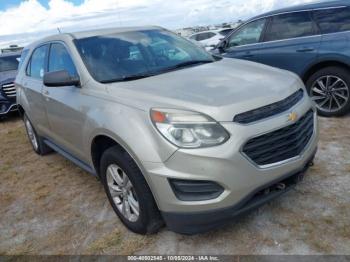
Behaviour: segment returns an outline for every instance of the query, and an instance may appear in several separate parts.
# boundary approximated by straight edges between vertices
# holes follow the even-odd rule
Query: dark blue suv
[[[271,12],[258,16],[249,20],[224,39],[213,52],[224,57],[245,59],[292,71],[299,75],[306,85],[308,92],[317,105],[320,115],[327,116],[338,116],[346,114],[350,108],[350,0],[345,0],[304,5]]]
[[[19,66],[20,52],[12,52],[10,53],[0,54],[0,117],[4,116],[13,111],[17,111],[16,96],[16,89],[14,83],[15,78],[17,74],[18,64]]]

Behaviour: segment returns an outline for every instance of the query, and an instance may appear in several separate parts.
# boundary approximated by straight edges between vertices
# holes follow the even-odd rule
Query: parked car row
[[[349,112],[350,106],[350,12],[349,1],[334,1],[283,9],[258,16],[251,19],[225,38],[217,47],[214,53],[227,58],[238,58],[253,61],[288,70],[298,74],[306,85],[308,92],[316,104],[320,115],[327,116],[340,116]]]
[[[313,163],[318,141],[317,107],[321,114],[328,116],[343,114],[348,108],[349,89],[347,60],[348,56],[348,44],[347,25],[327,25],[319,21],[324,18],[316,12],[330,12],[337,10],[337,15],[348,12],[348,2],[340,1],[299,7],[272,12],[252,19],[223,39],[212,54],[170,31],[157,27],[144,27],[98,30],[54,35],[33,43],[23,50],[16,80],[18,109],[23,117],[29,140],[35,152],[44,155],[54,150],[101,180],[112,207],[124,225],[134,232],[144,234],[156,232],[165,224],[173,231],[188,234],[202,232],[221,226],[235,217],[289,191],[296,184],[301,181],[305,172]],[[327,32],[324,28],[337,28],[342,28],[340,32]],[[301,76],[302,80],[295,73],[262,64],[269,64],[293,71]],[[335,15],[327,17],[329,23],[336,19]],[[261,62],[257,63],[236,59],[232,57]],[[311,102],[308,92],[316,103]]]
[[[228,28],[223,28],[221,29],[211,30],[199,32],[191,35],[189,38],[191,40],[198,43],[200,46],[204,47],[208,51],[216,47],[216,45],[228,35],[234,29]]]

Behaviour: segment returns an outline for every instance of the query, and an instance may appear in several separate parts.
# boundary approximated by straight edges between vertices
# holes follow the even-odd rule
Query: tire
[[[26,130],[29,141],[31,144],[34,151],[39,155],[45,155],[53,151],[52,150],[52,149],[45,144],[43,140],[43,138],[38,135],[29,119],[25,113],[23,119],[25,126]]]
[[[350,109],[350,71],[344,68],[340,67],[333,66],[324,68],[316,72],[307,80],[306,85],[308,92],[310,96],[316,103],[319,115],[327,117],[342,116],[348,113]]]
[[[164,224],[150,189],[140,170],[134,161],[127,152],[122,151],[119,147],[115,146],[106,150],[103,154],[101,160],[101,179],[110,203],[115,212],[126,227],[132,231],[139,234],[149,234],[156,233]],[[125,181],[125,174],[127,178]]]

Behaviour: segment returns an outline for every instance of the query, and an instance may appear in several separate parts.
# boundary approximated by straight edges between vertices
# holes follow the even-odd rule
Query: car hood
[[[9,71],[6,71],[0,72],[0,84],[8,83],[13,82],[14,82],[15,79],[17,74],[17,70],[13,70]]]
[[[294,73],[243,60],[229,59],[223,59],[213,63],[190,67],[134,81],[112,83],[107,85],[108,95],[125,104],[147,111],[151,108],[173,108],[186,109],[204,113],[212,117],[218,121],[232,121],[234,115],[273,103],[282,100],[290,95],[297,90],[304,87],[301,81]]]

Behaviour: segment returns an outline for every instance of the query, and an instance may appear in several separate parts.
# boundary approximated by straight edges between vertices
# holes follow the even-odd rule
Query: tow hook
[[[270,188],[266,188],[264,191],[265,196],[266,195],[270,193]]]
[[[276,189],[280,190],[284,190],[286,187],[287,186],[283,183],[279,183],[276,185]]]

